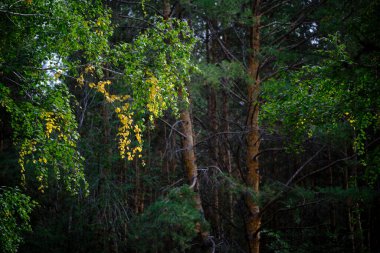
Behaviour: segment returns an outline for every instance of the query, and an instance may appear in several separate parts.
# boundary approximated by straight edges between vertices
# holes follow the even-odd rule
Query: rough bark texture
[[[190,113],[188,109],[184,109],[181,113],[180,118],[182,122],[182,133],[185,137],[182,138],[183,159],[188,180],[191,185],[196,192],[198,192],[198,180],[197,182],[198,174],[197,170],[196,159],[194,149],[194,144],[193,131],[192,122],[190,117]],[[197,203],[197,207],[200,211],[202,207],[201,205],[199,195],[198,193],[196,199]]]
[[[251,52],[249,58],[249,66],[248,73],[251,79],[251,82],[248,86],[248,105],[247,132],[247,152],[246,163],[247,167],[246,184],[256,196],[259,192],[259,185],[260,181],[258,156],[260,144],[260,135],[258,122],[259,108],[258,97],[259,99],[260,86],[259,69],[260,65],[259,61],[260,41],[260,14],[259,10],[260,4],[260,0],[256,0],[253,4],[253,24],[250,30],[250,42]],[[246,231],[249,243],[249,252],[254,253],[259,253],[260,235],[259,233],[261,221],[259,206],[252,195],[253,194],[246,194],[245,201],[249,212],[246,223]]]
[[[192,127],[189,110],[186,109],[181,112],[182,129],[182,133],[186,136],[182,140],[183,153],[183,157],[185,165],[187,177],[189,181],[190,184],[193,184],[194,180],[195,182],[197,178],[197,166],[195,162],[195,157],[194,148],[193,150],[194,143],[192,135]]]
[[[195,194],[194,199],[196,204],[196,208],[203,216],[204,213],[199,192],[198,174],[198,170],[196,162],[196,158],[194,148],[194,143],[193,126],[190,114],[190,111],[188,107],[183,107],[180,114],[181,123],[182,121],[181,128],[183,137],[182,138],[182,154],[184,161],[184,165],[187,177],[191,188],[194,190]],[[169,0],[163,0],[163,14],[164,20],[168,20],[170,17],[171,9]],[[209,235],[208,231],[203,231],[201,224],[196,224],[195,229],[205,244],[207,239]],[[179,88],[178,93],[179,98],[182,100],[183,96],[183,92],[182,88]]]

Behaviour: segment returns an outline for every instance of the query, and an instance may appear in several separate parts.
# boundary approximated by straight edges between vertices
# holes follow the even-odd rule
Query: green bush
[[[130,243],[133,248],[139,252],[155,252],[159,251],[166,252],[182,252],[191,246],[191,241],[197,236],[196,227],[199,224],[204,227],[202,214],[196,208],[196,204],[194,200],[194,192],[187,185],[171,190],[167,196],[158,200],[150,206],[140,215],[132,219],[130,225]]]

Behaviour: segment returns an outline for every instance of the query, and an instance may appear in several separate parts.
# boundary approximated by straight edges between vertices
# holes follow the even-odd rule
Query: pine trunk
[[[259,253],[260,237],[259,231],[261,223],[260,210],[256,198],[259,193],[259,185],[260,181],[258,156],[260,144],[260,135],[258,121],[259,109],[259,105],[258,101],[260,89],[259,67],[260,35],[260,14],[259,12],[260,0],[256,0],[253,4],[253,24],[250,28],[250,44],[251,52],[249,58],[249,67],[248,71],[251,81],[248,87],[248,105],[247,132],[247,152],[246,160],[247,168],[246,183],[251,192],[245,196],[245,201],[249,212],[246,224],[246,231],[249,244],[249,253]]]

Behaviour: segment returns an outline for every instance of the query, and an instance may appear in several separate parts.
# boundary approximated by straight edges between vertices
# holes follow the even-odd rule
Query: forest
[[[380,253],[380,247],[380,65],[380,0],[23,0],[0,0],[0,253],[164,253],[168,252],[231,253]]]

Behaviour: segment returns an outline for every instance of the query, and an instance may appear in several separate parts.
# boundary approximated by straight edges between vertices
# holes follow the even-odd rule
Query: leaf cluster
[[[344,45],[338,44],[339,40],[334,41],[335,47],[325,54],[325,58],[320,65],[307,65],[296,71],[287,72],[282,74],[281,78],[269,80],[265,84],[262,92],[264,101],[262,108],[261,120],[265,124],[272,126],[272,130],[276,131],[276,126],[281,126],[282,131],[292,138],[291,144],[296,145],[307,139],[324,135],[330,138],[340,137],[344,132],[347,138],[351,136],[354,140],[352,144],[354,148],[359,154],[363,154],[367,131],[371,128],[376,128],[376,123],[379,116],[375,108],[379,108],[380,102],[376,94],[380,93],[377,79],[370,70],[358,67],[351,59],[347,53]]]
[[[13,253],[17,252],[18,247],[23,240],[22,237],[23,233],[31,231],[31,227],[29,223],[30,219],[30,214],[32,210],[36,205],[36,202],[32,201],[30,197],[20,192],[19,188],[13,188],[1,187],[0,190],[0,250],[5,253]]]

